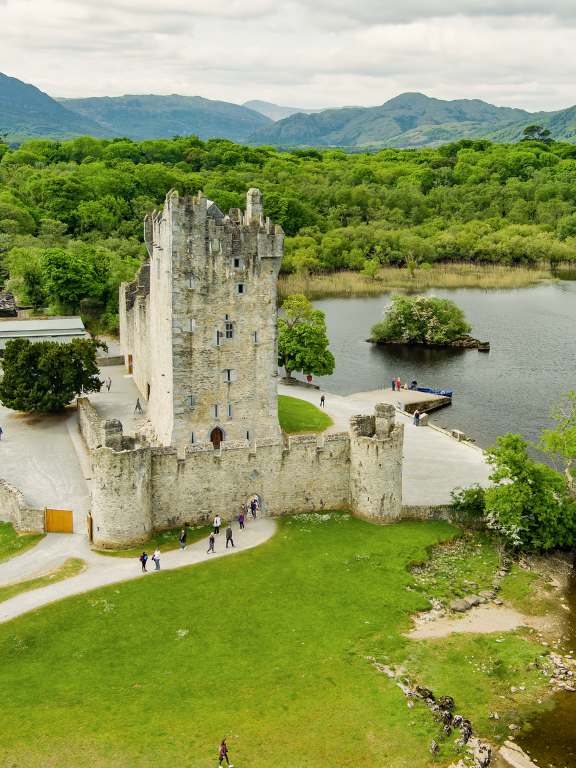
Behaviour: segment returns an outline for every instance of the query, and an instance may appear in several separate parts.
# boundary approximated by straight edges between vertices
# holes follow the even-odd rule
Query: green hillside
[[[84,134],[99,136],[109,135],[105,129],[92,120],[73,112],[34,86],[0,73],[0,135],[5,135],[9,141],[19,141],[29,138],[39,137],[54,138],[68,138]]]
[[[419,93],[405,93],[377,107],[332,109],[316,114],[297,114],[261,129],[250,138],[250,143],[286,146],[330,146],[374,148],[390,147],[394,148],[432,146],[464,138],[491,137],[497,130],[513,128],[520,138],[524,126],[540,119],[543,113],[532,114],[523,110],[491,105],[479,100],[465,100],[446,101],[428,97]]]
[[[190,97],[175,95],[164,96],[150,95],[127,95],[119,97],[102,97],[60,100],[62,105],[84,117],[96,121],[114,136],[124,136],[134,139],[167,138],[177,135],[196,135],[202,139],[217,137],[238,141],[243,141],[256,130],[271,123],[270,119],[256,111],[231,103],[211,100],[196,96]]]

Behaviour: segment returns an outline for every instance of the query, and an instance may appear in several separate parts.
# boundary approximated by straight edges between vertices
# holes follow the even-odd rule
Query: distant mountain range
[[[158,138],[195,134],[204,139],[216,137],[257,145],[271,145],[283,147],[341,147],[355,149],[367,148],[435,146],[463,138],[486,138],[500,142],[518,142],[526,125],[537,123],[549,128],[554,138],[576,143],[576,106],[554,112],[530,112],[520,109],[497,107],[476,99],[446,101],[428,97],[420,93],[404,93],[377,107],[350,107],[319,110],[304,110],[256,100],[240,105],[198,97],[142,95],[69,99],[54,99],[34,86],[0,73],[0,133],[15,143],[34,137],[62,139],[83,135],[109,138],[123,136],[135,139]]]

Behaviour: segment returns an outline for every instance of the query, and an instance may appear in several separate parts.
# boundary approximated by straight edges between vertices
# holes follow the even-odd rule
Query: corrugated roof
[[[83,334],[85,330],[81,317],[62,317],[60,318],[36,319],[8,320],[0,320],[0,337],[9,335],[10,336],[42,335],[47,334],[53,335],[59,333],[63,335],[74,334]]]

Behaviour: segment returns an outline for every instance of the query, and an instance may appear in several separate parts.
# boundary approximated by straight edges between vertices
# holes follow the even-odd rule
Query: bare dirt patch
[[[415,626],[407,635],[410,639],[432,639],[445,637],[455,633],[471,633],[484,634],[513,631],[523,626],[545,632],[553,629],[554,619],[548,616],[528,616],[512,608],[492,605],[483,605],[471,609],[463,617],[444,616],[432,621],[426,620],[425,615],[414,618]]]

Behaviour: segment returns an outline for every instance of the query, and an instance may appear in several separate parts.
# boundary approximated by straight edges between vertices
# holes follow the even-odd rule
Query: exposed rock
[[[450,610],[457,612],[464,612],[468,610],[469,606],[465,599],[458,599],[453,601],[450,605]]]
[[[427,700],[435,701],[435,697],[432,691],[425,687],[417,685],[414,689],[415,695],[422,699]]]
[[[455,704],[454,699],[450,696],[441,696],[438,700],[438,704],[442,709],[451,711],[455,708]]]
[[[510,741],[506,741],[499,751],[500,758],[511,768],[538,768],[518,745]]]
[[[469,595],[464,598],[464,600],[469,608],[474,607],[480,604],[481,602],[481,598],[477,595]]]

